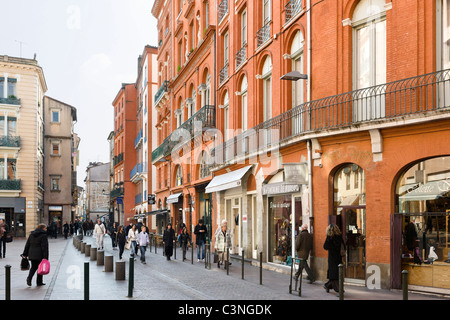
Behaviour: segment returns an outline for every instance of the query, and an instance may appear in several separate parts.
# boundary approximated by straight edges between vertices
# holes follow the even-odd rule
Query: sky
[[[151,13],[154,0],[16,0],[2,2],[0,9],[0,28],[2,35],[0,42],[0,55],[6,55],[32,59],[35,53],[39,64],[43,69],[48,88],[46,95],[66,103],[76,108],[78,121],[75,125],[75,132],[81,137],[77,184],[83,187],[89,162],[109,162],[109,145],[107,139],[109,134],[114,128],[114,115],[112,103],[123,83],[135,83],[137,76],[138,57],[143,53],[145,45],[157,46],[157,22]]]

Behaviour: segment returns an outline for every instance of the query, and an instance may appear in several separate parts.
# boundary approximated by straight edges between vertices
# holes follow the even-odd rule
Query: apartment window
[[[224,98],[224,139],[226,142],[229,138],[229,132],[230,128],[229,119],[229,97],[228,92],[227,92]]]
[[[354,12],[353,19],[354,53],[354,89],[359,89],[366,88],[382,84],[386,82],[386,25],[385,0],[364,0],[359,2]],[[385,105],[384,96],[378,96],[366,101],[357,101],[354,105],[353,113],[354,121],[360,121],[385,117]]]
[[[10,180],[15,180],[17,176],[17,160],[15,159],[7,159],[7,179]]]
[[[263,106],[264,110],[263,111],[263,119],[264,121],[268,120],[272,118],[272,65],[271,58],[267,57],[264,64],[263,69]]]
[[[205,31],[208,28],[210,23],[209,22],[209,1],[206,1],[205,6]]]
[[[17,134],[17,118],[15,117],[8,117],[7,120],[7,135],[10,136],[16,136]],[[1,135],[1,131],[0,133]]]
[[[59,123],[60,121],[60,111],[58,110],[52,110],[51,113],[51,122],[54,123]]]
[[[246,9],[242,12],[241,17],[241,47],[244,47],[247,43],[247,9]]]
[[[241,117],[242,121],[241,126],[243,131],[246,131],[248,127],[248,91],[247,93],[248,86],[247,79],[248,78],[244,77],[241,84]]]
[[[177,166],[176,172],[176,176],[175,179],[176,179],[175,184],[177,186],[182,186],[183,183],[182,170],[181,166]]]
[[[51,177],[51,191],[59,191],[61,190],[60,181],[60,177]]]
[[[228,65],[229,61],[229,33],[227,32],[224,36],[224,66]]]
[[[271,1],[269,0],[262,0],[263,2],[263,26],[264,26],[270,22],[271,18],[271,11],[270,7],[271,5]]]
[[[9,97],[13,97],[17,98],[17,79],[12,78],[8,78],[7,82],[7,96]]]
[[[450,0],[443,0],[442,3],[443,3],[442,8],[442,63],[443,69],[447,69],[450,68]]]
[[[52,142],[51,145],[51,155],[54,156],[59,156],[60,154],[60,143],[58,142]]]
[[[5,86],[5,79],[4,77],[0,77],[0,98],[5,98],[4,94]]]

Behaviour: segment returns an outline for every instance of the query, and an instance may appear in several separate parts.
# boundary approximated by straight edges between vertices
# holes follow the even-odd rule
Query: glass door
[[[353,279],[365,280],[366,264],[366,224],[365,219],[366,211],[365,207],[342,207],[342,230],[346,246],[345,277]]]

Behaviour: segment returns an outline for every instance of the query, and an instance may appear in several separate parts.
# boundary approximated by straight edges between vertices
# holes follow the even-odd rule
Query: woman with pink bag
[[[27,241],[24,249],[23,256],[27,258],[31,261],[31,266],[27,280],[27,285],[31,287],[31,282],[34,275],[38,269],[43,259],[48,260],[49,252],[48,247],[47,228],[45,224],[39,224],[36,230],[31,233]],[[36,282],[37,286],[42,286],[46,284],[43,281],[43,276],[38,273]]]

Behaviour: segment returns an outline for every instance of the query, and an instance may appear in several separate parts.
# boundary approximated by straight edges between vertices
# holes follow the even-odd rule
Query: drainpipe
[[[311,42],[311,0],[307,0],[307,72],[308,76],[307,83],[307,102],[311,101],[311,51],[312,53]],[[312,151],[311,140],[307,140],[308,158],[308,181],[309,195],[310,217],[310,232],[313,233],[314,231],[313,227],[314,225],[313,204],[312,199],[313,201],[312,190]]]
[[[313,233],[314,231],[313,227],[314,225],[313,203],[312,184],[312,151],[311,140],[307,140],[308,160],[308,187],[309,191],[308,195],[309,199],[310,219],[310,232]]]

